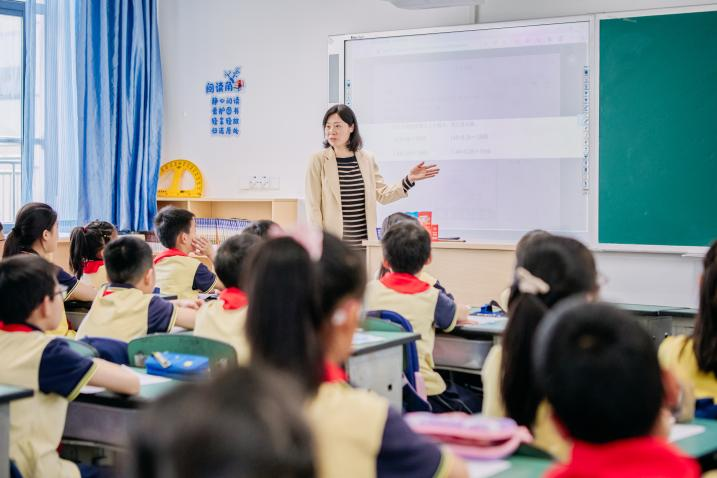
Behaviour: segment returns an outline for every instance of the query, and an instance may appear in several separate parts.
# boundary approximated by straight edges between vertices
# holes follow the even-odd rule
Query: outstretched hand
[[[413,182],[431,178],[439,174],[440,169],[434,164],[426,165],[425,162],[422,162],[417,165],[413,167],[410,171],[408,175],[408,179]]]

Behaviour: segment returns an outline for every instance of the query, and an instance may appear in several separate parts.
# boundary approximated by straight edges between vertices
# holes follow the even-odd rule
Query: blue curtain
[[[85,221],[97,218],[108,218],[122,230],[150,230],[156,210],[156,195],[161,143],[163,95],[158,33],[156,0],[80,0],[77,34],[77,71],[80,165],[81,180],[79,199],[80,218]]]

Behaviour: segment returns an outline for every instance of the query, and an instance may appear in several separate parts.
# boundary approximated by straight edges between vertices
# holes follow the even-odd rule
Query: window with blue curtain
[[[160,157],[162,113],[162,82],[155,0],[0,0],[0,126],[0,221],[11,226],[16,212],[22,204],[31,201],[45,201],[58,211],[61,232],[94,219],[108,220],[123,230],[149,230],[156,210],[156,191]]]
[[[15,212],[21,203],[21,174],[22,122],[23,60],[24,4],[13,0],[0,0],[0,222],[6,225],[12,222]]]

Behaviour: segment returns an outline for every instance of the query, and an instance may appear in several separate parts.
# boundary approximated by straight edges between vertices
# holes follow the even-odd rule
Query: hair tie
[[[550,290],[550,286],[542,279],[534,275],[526,269],[522,267],[518,267],[515,271],[515,283],[518,289],[521,293],[535,295],[548,293]]]
[[[316,262],[320,260],[323,250],[323,230],[307,225],[299,225],[290,232],[282,231],[280,227],[272,225],[267,233],[269,238],[289,237],[293,239],[301,245],[308,253],[312,261]]]
[[[87,227],[83,226],[82,229],[83,233],[85,233],[85,235],[88,231]]]

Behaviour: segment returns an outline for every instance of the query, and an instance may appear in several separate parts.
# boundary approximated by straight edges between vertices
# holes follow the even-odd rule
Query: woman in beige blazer
[[[376,201],[387,204],[407,196],[407,192],[417,181],[434,177],[440,172],[436,165],[426,165],[422,162],[412,168],[408,175],[403,178],[401,182],[391,185],[386,184],[380,173],[373,154],[362,149],[362,143],[355,115],[347,105],[337,105],[330,108],[324,116],[323,122],[325,138],[324,144],[325,148],[311,156],[306,175],[306,207],[309,222],[322,228],[356,245],[362,239],[376,239]],[[361,189],[359,177],[364,184]],[[362,192],[364,200],[360,201]],[[363,228],[365,218],[365,231]]]

